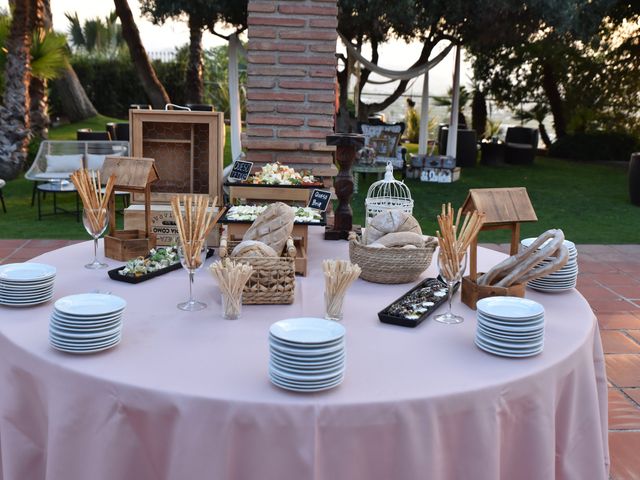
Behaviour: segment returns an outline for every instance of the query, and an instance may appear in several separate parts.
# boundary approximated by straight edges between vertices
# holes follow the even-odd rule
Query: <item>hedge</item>
[[[610,132],[594,132],[590,133],[581,133],[565,136],[555,141],[551,146],[549,150],[549,156],[554,157],[585,161],[628,161],[632,152],[640,151],[640,139],[626,133]]]

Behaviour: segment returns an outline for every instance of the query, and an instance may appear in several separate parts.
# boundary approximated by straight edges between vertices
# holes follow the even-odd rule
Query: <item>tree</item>
[[[478,138],[484,138],[487,128],[487,120],[488,116],[487,114],[486,99],[484,93],[478,84],[474,86],[472,101],[472,129],[476,131]]]
[[[536,103],[532,108],[526,111],[520,111],[515,114],[514,118],[522,122],[535,121],[538,123],[538,128],[541,139],[548,149],[552,143],[545,126],[543,122],[549,113],[548,107],[543,103]]]
[[[170,98],[162,85],[159,81],[140,38],[140,35],[127,0],[114,0],[116,12],[121,21],[123,36],[128,46],[131,57],[146,94],[154,108],[164,108],[165,104],[170,103]]]
[[[118,17],[115,10],[103,19],[98,17],[92,19],[88,19],[81,23],[77,13],[72,14],[66,13],[65,15],[70,24],[68,31],[70,42],[76,53],[83,53],[91,55],[99,55],[112,58],[120,55],[126,53],[126,45],[122,33],[122,26],[118,21]]]
[[[459,92],[459,109],[458,113],[459,119],[459,128],[466,128],[467,126],[466,118],[463,112],[471,100],[473,95],[467,90],[465,86],[461,86]],[[451,87],[447,90],[447,95],[443,96],[432,96],[432,98],[437,105],[447,107],[451,111],[453,92],[453,88]]]
[[[0,107],[0,178],[9,179],[15,178],[23,167],[26,159],[29,136],[29,114],[30,51],[32,36],[30,25],[32,2],[22,1],[11,1],[13,16],[10,32],[6,46],[8,53],[4,72],[5,84],[3,103]]]
[[[149,16],[154,23],[163,24],[168,18],[179,19],[187,19],[190,34],[189,51],[189,58],[186,76],[186,81],[188,92],[187,100],[191,103],[202,103],[204,98],[204,86],[202,36],[204,30],[208,28],[211,32],[225,38],[214,30],[218,23],[236,26],[237,34],[246,28],[247,4],[246,0],[235,1],[231,0],[142,0],[141,5],[142,12]]]

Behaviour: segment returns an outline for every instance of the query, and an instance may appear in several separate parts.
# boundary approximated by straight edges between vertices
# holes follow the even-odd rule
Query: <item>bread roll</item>
[[[287,240],[291,235],[293,229],[295,217],[295,212],[292,207],[281,202],[277,202],[270,205],[260,214],[249,228],[243,237],[243,240],[253,240],[262,242],[269,246],[280,256],[282,252]]]
[[[277,257],[278,255],[273,248],[260,241],[244,240],[235,247],[231,253],[230,257]]]
[[[386,234],[397,232],[412,232],[422,236],[421,227],[414,217],[400,210],[395,209],[385,211],[378,214],[367,224],[365,242],[368,244],[373,243]]]
[[[422,235],[414,232],[406,232],[395,232],[389,233],[379,238],[376,242],[388,247],[403,247],[407,245],[412,245],[417,248],[424,248],[424,239]]]

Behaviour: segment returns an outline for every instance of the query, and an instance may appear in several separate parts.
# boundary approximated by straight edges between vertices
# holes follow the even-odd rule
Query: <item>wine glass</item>
[[[446,258],[443,254],[441,250],[438,256],[438,265],[441,277],[447,282],[448,308],[448,312],[435,316],[435,320],[441,323],[450,324],[455,324],[462,323],[465,319],[461,316],[453,314],[451,308],[453,292],[455,284],[461,281],[463,275],[466,267],[467,257],[466,252],[464,252],[459,260],[458,265],[455,265],[452,272],[450,264],[446,262]]]
[[[199,270],[204,265],[207,249],[206,242],[202,241],[187,241],[178,245],[178,253],[182,266],[187,270],[189,278],[189,297],[188,301],[180,303],[176,306],[180,309],[187,311],[198,311],[207,307],[207,304],[196,300],[193,297],[192,289],[194,281],[195,272]]]
[[[109,217],[107,209],[103,208],[83,208],[83,224],[86,230],[94,240],[94,258],[92,262],[85,265],[85,268],[92,269],[99,269],[108,267],[108,265],[99,261],[97,257],[97,252],[98,240],[105,231],[109,222]]]

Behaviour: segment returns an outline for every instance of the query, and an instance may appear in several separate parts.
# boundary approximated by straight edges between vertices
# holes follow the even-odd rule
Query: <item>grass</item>
[[[481,188],[523,186],[527,188],[540,221],[522,225],[522,236],[535,236],[550,228],[562,228],[567,238],[579,243],[638,243],[640,239],[640,210],[629,203],[628,197],[626,167],[616,165],[573,162],[550,158],[538,157],[534,166],[510,166],[465,168],[459,181],[452,184],[423,183],[418,180],[406,180],[415,202],[414,213],[421,223],[425,233],[434,234],[436,227],[435,218],[443,202],[450,202],[457,207],[463,203],[470,188]],[[82,224],[69,215],[58,215],[37,220],[37,209],[30,206],[32,183],[21,178],[8,183],[3,190],[9,213],[0,215],[0,238],[39,238],[88,239]],[[117,120],[99,116],[84,122],[53,128],[50,134],[51,139],[75,138],[76,128],[104,129],[104,122]],[[366,191],[375,178],[371,176],[360,183],[360,193],[353,197],[354,223],[362,223]],[[508,239],[508,231],[482,232],[480,241],[506,243]],[[71,209],[74,205],[74,197],[70,194],[58,195],[59,205]],[[225,148],[225,164],[229,163],[231,156],[228,130]],[[43,204],[43,213],[51,212],[52,202],[49,194]]]

